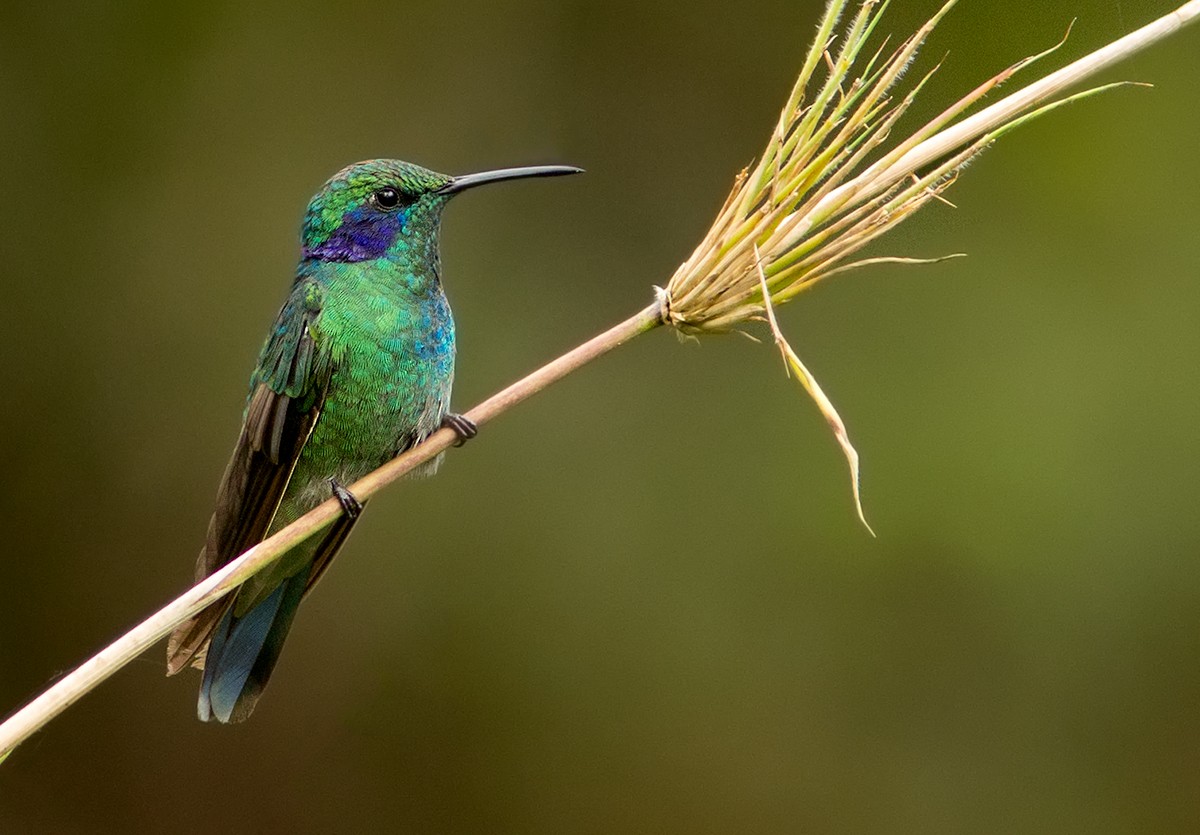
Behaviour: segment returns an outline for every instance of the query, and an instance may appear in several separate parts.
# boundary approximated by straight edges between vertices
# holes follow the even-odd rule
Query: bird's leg
[[[442,418],[441,427],[452,429],[458,436],[455,446],[460,447],[478,434],[478,426],[474,421],[462,414],[454,413],[448,413]]]
[[[329,478],[329,482],[333,495],[338,501],[347,519],[351,521],[356,520],[366,504],[357,499],[350,491],[334,478]]]

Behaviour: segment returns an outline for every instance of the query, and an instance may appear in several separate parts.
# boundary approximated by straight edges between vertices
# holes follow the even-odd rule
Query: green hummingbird
[[[351,165],[332,177],[310,202],[303,222],[301,256],[292,288],[266,340],[251,378],[241,433],[218,490],[216,506],[195,570],[197,582],[334,494],[345,513],[326,530],[292,549],[267,569],[175,630],[168,643],[168,676],[190,665],[204,670],[197,710],[202,721],[236,722],[248,717],[263,692],[299,605],[346,540],[364,506],[344,487],[445,425],[455,429],[462,442],[476,433],[474,423],[449,411],[455,356],[455,327],[440,275],[438,236],[443,209],[453,195],[476,186],[513,179],[579,173],[581,169],[564,166],[527,166],[452,177],[398,160],[372,160]],[[425,471],[437,470],[437,459]]]

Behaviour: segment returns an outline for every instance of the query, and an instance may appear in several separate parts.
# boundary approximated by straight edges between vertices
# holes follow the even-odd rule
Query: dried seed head
[[[1096,67],[1072,74],[1071,70],[1101,54],[1096,53],[965,119],[962,114],[1015,73],[1057,48],[1026,58],[988,80],[907,137],[889,144],[893,129],[937,67],[931,69],[902,95],[895,90],[927,37],[956,2],[950,0],[913,35],[885,56],[886,42],[871,54],[865,49],[887,5],[887,0],[864,0],[838,37],[834,34],[848,1],[831,0],[780,119],[757,165],[741,172],[710,230],[660,293],[663,320],[687,335],[727,332],[752,322],[767,321],[788,368],[816,402],[833,429],[850,466],[856,509],[865,526],[858,488],[858,458],[837,412],[780,331],[773,310],[823,279],[866,265],[881,263],[927,263],[942,260],[880,257],[850,261],[850,257],[932,200],[940,200],[965,165],[1004,132],[1059,105],[1116,85],[1109,85],[1046,104],[1047,100]],[[818,68],[824,68],[824,81],[815,82]]]

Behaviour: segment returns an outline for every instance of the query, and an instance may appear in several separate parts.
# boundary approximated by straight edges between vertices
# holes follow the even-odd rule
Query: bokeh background
[[[378,497],[339,563],[303,609],[269,693],[248,725],[210,728],[194,719],[197,676],[165,679],[161,649],[146,655],[49,726],[0,769],[0,831],[7,833],[416,832],[420,833],[1193,832],[1200,828],[1200,449],[1199,30],[1193,30],[1103,76],[1155,82],[1076,105],[1017,132],[976,162],[950,193],[873,250],[878,254],[971,256],[929,268],[882,267],[831,282],[782,312],[784,329],[837,403],[863,456],[864,497],[878,540],[855,523],[843,461],[816,410],[784,376],[772,347],[729,336],[683,345],[663,331],[644,337],[503,417],[429,481],[405,483]],[[0,219],[4,231],[0,387],[0,713],[6,713],[185,587],[236,431],[248,372],[293,271],[304,203],[331,172],[361,157],[398,156],[451,172],[548,161],[582,164],[588,175],[474,192],[447,211],[443,264],[461,335],[457,404],[461,409],[645,304],[700,237],[738,169],[760,149],[798,67],[821,4],[764,0],[593,4],[531,0],[505,3],[4,4],[0,14]],[[1052,44],[1080,17],[1054,67],[1170,10],[1174,0],[962,2],[927,45],[922,67],[950,54],[908,125],[1014,60]],[[882,29],[908,34],[937,4],[903,0]]]

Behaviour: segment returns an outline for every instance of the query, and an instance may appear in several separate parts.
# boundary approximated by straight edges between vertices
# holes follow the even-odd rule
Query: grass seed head
[[[882,263],[932,263],[954,255],[931,259],[880,257],[853,260],[854,254],[933,200],[940,200],[966,164],[1008,130],[1048,110],[1106,87],[1046,103],[1073,79],[1048,84],[1059,72],[969,117],[963,114],[1014,74],[1055,49],[1022,60],[983,83],[906,137],[894,141],[894,129],[938,66],[933,67],[902,90],[901,85],[927,37],[956,2],[950,0],[916,33],[889,51],[887,39],[872,51],[869,47],[888,0],[865,0],[849,16],[847,0],[830,0],[788,100],[758,162],[737,175],[732,190],[704,238],[659,294],[663,320],[687,336],[727,332],[755,322],[767,322],[788,370],[814,400],[833,430],[849,464],[856,510],[866,526],[859,494],[859,461],[840,417],[781,331],[773,310],[824,279],[864,266]]]

